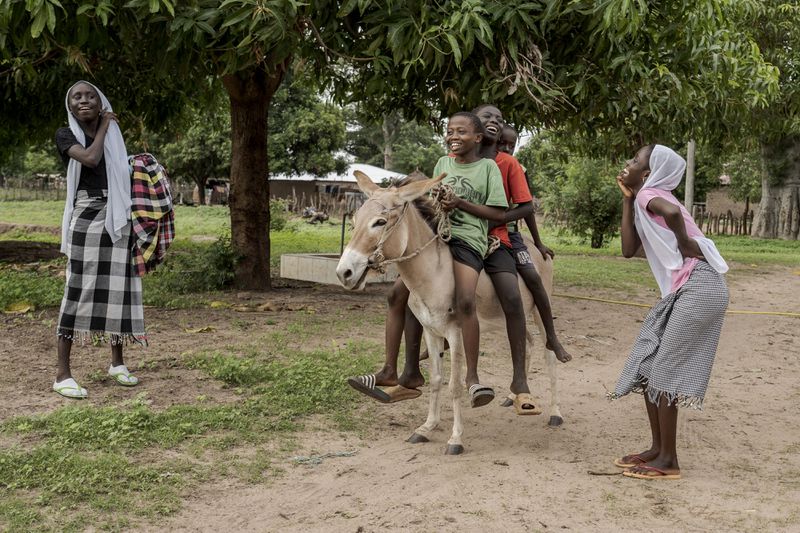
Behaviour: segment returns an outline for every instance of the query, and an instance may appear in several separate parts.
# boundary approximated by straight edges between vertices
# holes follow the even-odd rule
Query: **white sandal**
[[[61,396],[72,399],[85,399],[88,397],[88,393],[86,389],[81,387],[73,378],[68,378],[59,382],[54,382],[53,386],[53,390]]]
[[[140,381],[130,373],[125,365],[119,365],[117,366],[111,366],[108,371],[108,375],[114,379],[120,385],[131,387],[137,385]]]

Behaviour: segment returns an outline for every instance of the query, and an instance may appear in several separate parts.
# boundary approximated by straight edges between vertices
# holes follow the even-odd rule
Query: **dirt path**
[[[188,495],[183,511],[166,522],[142,529],[152,531],[554,531],[800,531],[800,427],[796,413],[800,395],[800,319],[736,314],[727,317],[704,411],[684,411],[679,418],[679,450],[684,479],[676,482],[630,480],[611,464],[614,457],[646,448],[649,433],[641,398],[636,395],[611,404],[604,399],[607,388],[612,388],[647,309],[562,298],[554,301],[559,331],[576,360],[558,368],[563,427],[547,428],[547,416],[519,417],[496,401],[484,408],[465,411],[464,456],[443,456],[451,422],[449,405],[445,402],[443,423],[431,443],[412,445],[403,441],[426,418],[427,398],[389,406],[369,407],[372,431],[364,438],[327,430],[323,420],[298,437],[296,455],[333,454],[315,466],[297,466],[287,457],[281,466],[284,473],[266,486],[213,481]],[[162,363],[139,371],[156,406],[186,401],[202,393],[219,402],[231,394],[214,381],[188,371],[168,368],[169,355],[209,342],[209,338],[176,333],[172,324],[199,327],[214,320],[219,345],[234,342],[238,335],[223,312],[211,310],[171,313],[150,311],[151,335],[159,338]],[[0,336],[0,375],[13,375],[16,379],[0,381],[1,418],[13,413],[42,412],[62,404],[54,394],[20,394],[20,390],[48,390],[54,344],[41,320],[4,318],[12,334]],[[800,312],[800,275],[787,267],[732,276],[730,308]],[[355,295],[333,289],[284,291],[275,297],[277,305],[346,304],[356,313],[383,313],[382,288]],[[482,339],[482,375],[503,394],[511,376],[505,337],[493,332]],[[98,383],[93,386],[93,402],[113,404],[124,391]],[[540,359],[530,380],[539,398],[546,398],[547,382]],[[79,365],[96,365],[96,361],[76,360]],[[642,294],[638,301],[651,302],[653,297]]]

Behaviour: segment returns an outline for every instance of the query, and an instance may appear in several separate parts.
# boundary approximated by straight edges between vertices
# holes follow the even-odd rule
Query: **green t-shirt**
[[[444,172],[448,173],[442,182],[452,186],[456,195],[465,200],[475,204],[504,208],[508,206],[502,180],[501,173],[496,163],[490,159],[482,159],[470,164],[458,164],[451,156],[443,156],[436,164],[433,175],[437,176]],[[452,230],[452,236],[464,241],[482,257],[486,254],[488,243],[488,221],[459,209],[455,209],[450,215]]]

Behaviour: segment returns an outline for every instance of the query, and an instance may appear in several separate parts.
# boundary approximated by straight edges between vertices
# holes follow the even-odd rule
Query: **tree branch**
[[[320,45],[323,47],[325,51],[340,58],[358,62],[369,62],[374,61],[375,58],[356,57],[343,54],[332,49],[325,43],[322,36],[312,21],[308,18],[303,17],[300,22],[312,31]]]

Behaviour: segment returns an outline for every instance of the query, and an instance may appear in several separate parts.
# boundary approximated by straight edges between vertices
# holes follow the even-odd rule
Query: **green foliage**
[[[286,84],[275,94],[270,107],[268,153],[271,172],[297,175],[305,173],[322,176],[334,171],[341,173],[346,169],[347,161],[338,154],[345,147],[345,128],[344,115],[340,109],[332,104],[323,102],[309,87],[303,85],[302,80],[294,83]]]
[[[426,174],[430,173],[438,160],[445,152],[440,133],[429,124],[404,119],[399,112],[387,113],[379,124],[365,114],[351,107],[345,109],[348,126],[347,151],[355,156],[357,162],[385,167],[385,152],[388,146],[391,157],[390,170],[406,174],[418,170]]]
[[[612,238],[618,231],[621,206],[618,188],[613,178],[619,170],[610,161],[572,155],[550,135],[541,134],[534,137],[518,154],[520,162],[525,166],[534,194],[542,197],[545,210],[557,221],[572,232],[590,240],[592,248],[600,248],[606,240]]]
[[[730,176],[730,184],[727,188],[729,195],[736,200],[743,201],[749,198],[751,205],[759,201],[761,194],[762,176],[764,172],[761,151],[757,148],[743,143],[735,150],[727,150],[721,151],[702,146],[698,147],[696,163],[697,171],[696,175],[695,198],[702,199],[707,191],[719,187],[719,176],[724,174]]]
[[[89,72],[120,104],[123,122],[142,124],[178,113],[195,94],[209,92],[208,77],[221,78],[235,110],[242,112],[268,102],[295,59],[296,70],[310,76],[338,102],[361,102],[363,112],[377,118],[397,109],[410,118],[433,122],[446,114],[487,101],[497,104],[519,127],[557,125],[570,132],[605,133],[617,151],[627,151],[646,137],[669,141],[685,138],[691,133],[725,136],[753,109],[764,108],[777,93],[778,70],[764,61],[756,41],[736,24],[739,2],[712,0],[651,3],[631,0],[530,2],[526,0],[410,1],[295,1],[229,0],[221,4],[207,0],[176,3],[166,0],[106,0],[92,5],[72,0],[0,3],[0,44],[3,72],[0,87],[11,110],[5,118],[15,136],[53,127],[63,115],[60,99],[65,81]],[[245,151],[266,151],[260,132],[254,133],[247,119],[234,125],[234,137],[243,141],[234,161],[248,161],[238,178],[244,195],[257,192],[265,158],[245,158]],[[246,232],[237,225],[233,230],[244,255],[242,265],[253,261],[267,227]],[[294,139],[313,144],[311,133],[321,129],[310,121],[278,122],[279,128],[297,128],[293,136],[274,146],[289,146]],[[130,80],[144,71],[149,75],[147,93]],[[320,172],[324,165],[312,158],[301,164]],[[31,107],[46,121],[29,121]],[[327,125],[333,122],[326,109],[319,110]],[[243,205],[240,219],[252,213]],[[249,117],[261,126],[264,116]],[[264,287],[264,280],[245,280]],[[25,105],[43,99],[46,105]]]
[[[66,267],[64,260],[58,260],[41,265],[32,267],[28,269],[19,269],[4,263],[0,263],[0,312],[15,303],[24,303],[32,305],[37,309],[48,307],[58,306],[63,296],[64,286],[64,279],[53,274]]]
[[[139,465],[118,454],[106,453],[101,446],[91,455],[77,453],[73,450],[51,445],[44,445],[31,450],[7,449],[0,451],[0,495],[6,500],[6,495],[23,494],[30,492],[38,494],[37,505],[50,514],[47,520],[63,524],[69,513],[64,513],[69,507],[84,506],[97,512],[113,509],[120,515],[137,512],[145,506],[155,512],[165,514],[177,509],[177,491],[182,485],[181,475],[166,475],[162,468]],[[0,505],[0,519],[11,515],[12,522],[20,522],[20,510]],[[37,514],[22,517],[32,525],[39,522]],[[60,512],[58,516],[53,515],[58,508]]]
[[[243,417],[241,409],[234,406],[201,406],[179,405],[157,412],[138,400],[125,407],[68,407],[40,417],[13,419],[5,424],[6,429],[25,434],[34,434],[46,439],[49,446],[76,451],[103,449],[110,451],[131,451],[154,445],[167,448],[173,447],[190,437],[214,430],[247,430],[251,421]]]
[[[22,171],[23,175],[30,176],[36,174],[55,174],[64,173],[64,168],[62,162],[58,160],[55,154],[56,151],[54,147],[46,146],[33,146],[26,152]]]
[[[213,178],[228,178],[230,170],[231,144],[230,118],[222,95],[218,92],[212,106],[193,106],[187,110],[187,116],[184,120],[185,124],[174,136],[174,141],[159,146],[163,163],[171,178],[197,184],[200,190],[202,204],[206,180]]]
[[[171,307],[176,295],[180,295],[218,290],[229,287],[233,281],[236,256],[232,248],[229,233],[223,233],[210,245],[186,242],[177,242],[172,245],[163,264],[158,267],[155,272],[147,275],[143,279],[144,304]]]
[[[446,152],[440,135],[428,125],[422,125],[409,121],[401,125],[393,146],[393,170],[406,174],[418,170],[426,175],[430,175],[437,162]]]
[[[280,231],[284,230],[288,222],[289,214],[287,210],[288,203],[285,199],[273,198],[270,201],[270,231]]]

